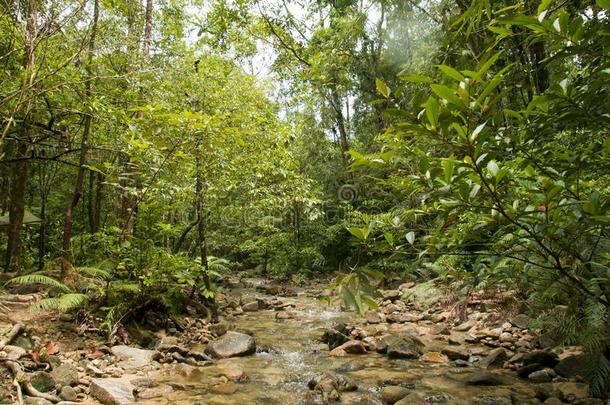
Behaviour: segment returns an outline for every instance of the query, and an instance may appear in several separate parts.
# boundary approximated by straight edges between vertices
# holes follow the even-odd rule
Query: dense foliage
[[[40,306],[64,309],[82,305],[95,295],[111,333],[130,308],[152,305],[179,312],[185,304],[213,306],[214,293],[228,271],[299,280],[332,273],[333,285],[348,305],[361,312],[373,305],[379,279],[441,280],[450,285],[459,301],[481,288],[511,290],[539,320],[538,327],[555,333],[558,344],[582,343],[593,359],[591,379],[598,394],[607,389],[610,378],[608,351],[610,295],[610,176],[610,3],[606,1],[472,1],[326,0],[298,2],[243,0],[82,1],[30,0],[0,5],[0,219],[3,266],[13,283],[36,282],[51,286],[55,294]]]

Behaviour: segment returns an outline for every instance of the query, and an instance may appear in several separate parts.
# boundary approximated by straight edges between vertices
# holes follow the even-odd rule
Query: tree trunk
[[[83,184],[86,169],[85,166],[87,157],[89,137],[90,137],[92,122],[92,116],[90,112],[87,112],[84,119],[84,127],[80,145],[79,164],[78,172],[71,201],[67,205],[64,218],[63,239],[61,261],[62,265],[61,278],[65,279],[70,268],[71,256],[71,242],[73,226],[73,219],[74,210],[78,203],[82,195]],[[94,77],[92,70],[93,57],[99,17],[99,0],[94,0],[94,12],[88,49],[87,71],[89,80],[87,80],[85,87],[85,99],[88,103],[92,94],[92,87],[91,83]]]
[[[21,237],[23,225],[25,198],[25,194],[28,177],[28,166],[25,160],[19,160],[11,164],[11,183],[10,192],[9,219],[7,251],[7,269],[9,272],[16,271],[20,268],[21,244]],[[18,140],[17,158],[24,157],[28,151],[28,143],[24,140]],[[23,132],[27,133],[30,131],[26,130]]]

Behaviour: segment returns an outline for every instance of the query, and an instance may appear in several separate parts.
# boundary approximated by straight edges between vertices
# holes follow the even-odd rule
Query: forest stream
[[[222,359],[213,364],[182,375],[176,373],[174,368],[158,377],[159,387],[151,392],[147,404],[286,404],[317,403],[307,385],[314,377],[325,374],[344,376],[357,385],[357,390],[341,392],[339,402],[354,404],[381,404],[389,402],[379,393],[384,386],[402,387],[413,393],[409,398],[409,404],[430,403],[463,405],[472,404],[498,404],[523,403],[534,396],[532,385],[517,378],[513,372],[495,370],[494,375],[502,382],[484,381],[490,375],[481,374],[481,369],[450,361],[439,353],[446,344],[447,336],[441,338],[429,331],[436,326],[432,321],[409,324],[394,324],[393,331],[417,332],[426,346],[425,351],[431,353],[419,360],[389,359],[386,355],[373,352],[335,357],[329,355],[328,346],[319,342],[323,332],[339,324],[366,325],[366,320],[351,312],[344,312],[340,308],[323,304],[302,289],[295,297],[281,297],[283,304],[291,306],[291,319],[278,320],[273,309],[244,312],[232,322],[234,329],[252,334],[256,341],[257,353],[251,356]],[[242,379],[242,370],[244,381],[234,384],[219,376],[237,373]],[[244,294],[253,294],[261,300],[270,300],[278,298],[245,289]],[[473,344],[469,349],[471,353],[485,354],[490,349]],[[467,332],[451,332],[455,341],[463,337]],[[480,379],[480,385],[467,381]]]

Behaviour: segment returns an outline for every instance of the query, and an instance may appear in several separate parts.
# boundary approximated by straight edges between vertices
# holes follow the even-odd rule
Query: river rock
[[[381,318],[378,312],[374,311],[367,311],[365,314],[365,319],[368,324],[377,324],[381,323]]]
[[[521,329],[527,329],[531,320],[531,318],[527,315],[523,314],[519,314],[509,319],[511,320],[508,321],[514,326]]]
[[[477,396],[472,400],[474,400],[473,405],[513,405],[512,397],[508,396],[500,396],[484,395]]]
[[[466,385],[483,386],[493,386],[502,385],[503,383],[502,379],[496,374],[488,372],[478,372],[470,375],[466,381]]]
[[[53,378],[58,385],[62,386],[75,386],[78,382],[78,371],[76,367],[71,364],[65,363],[53,369],[50,373]]]
[[[132,368],[140,368],[147,365],[151,364],[158,355],[158,352],[151,350],[146,350],[124,345],[112,346],[111,350],[112,354],[117,357],[121,360],[124,361],[126,366]]]
[[[133,390],[134,386],[128,382],[122,379],[110,378],[103,378],[99,379],[92,379],[90,387],[90,394],[105,405],[126,405],[135,401]]]
[[[483,359],[479,362],[479,366],[483,368],[497,368],[503,366],[504,362],[508,360],[508,356],[506,352],[503,348],[498,348],[493,350]]]
[[[367,367],[367,363],[365,361],[361,360],[357,359],[359,360],[353,360],[346,363],[337,368],[336,371],[341,372],[353,372],[365,369]]]
[[[356,340],[350,340],[333,350],[342,350],[346,353],[351,354],[362,354],[366,353],[366,349],[364,344],[362,341]]]
[[[449,359],[443,354],[439,352],[427,352],[422,355],[421,360],[423,361],[435,363],[445,363],[449,361]]]
[[[311,391],[320,385],[328,383],[339,392],[352,391],[356,391],[358,387],[355,383],[348,378],[342,375],[338,374],[323,373],[315,376],[308,382],[308,387]]]
[[[526,366],[532,364],[539,364],[543,366],[552,368],[556,366],[559,361],[558,356],[554,353],[549,351],[543,350],[537,350],[524,354],[522,360],[523,365]]]
[[[552,381],[553,377],[557,374],[551,369],[544,369],[542,370],[534,371],[527,376],[528,380],[534,383],[544,383]]]
[[[42,371],[38,371],[30,374],[30,382],[34,388],[41,392],[46,392],[50,391],[55,388],[56,382],[51,375],[52,374]]]
[[[473,319],[471,319],[453,328],[456,331],[467,331],[471,329],[476,325],[476,321]]]
[[[401,291],[397,290],[382,290],[381,293],[384,300],[396,301],[400,298],[402,294]]]
[[[65,401],[76,402],[78,401],[78,396],[74,388],[70,386],[64,386],[61,390],[59,394],[60,398]]]
[[[589,355],[585,354],[580,354],[567,357],[559,362],[555,365],[554,370],[559,376],[566,378],[575,378],[577,375],[582,377],[586,376],[588,364],[591,364],[593,359],[591,359]]]
[[[447,346],[441,350],[441,353],[447,356],[451,360],[469,360],[470,355],[467,349],[463,347],[457,346]]]
[[[405,334],[397,334],[393,335],[386,335],[383,339],[387,345],[387,354],[390,359],[418,359],[423,354],[423,350],[425,346],[416,336]]]
[[[405,387],[399,386],[387,386],[382,388],[380,392],[380,396],[382,400],[385,404],[392,405],[409,395],[411,391]]]
[[[256,344],[254,339],[252,336],[239,332],[229,331],[219,338],[206,346],[206,353],[215,358],[225,358],[250,355],[255,353],[256,349]]]
[[[258,311],[259,309],[259,302],[255,300],[256,301],[251,301],[244,304],[242,306],[243,311],[247,312],[251,312]]]
[[[350,340],[348,336],[343,332],[336,329],[325,329],[321,338],[320,339],[321,342],[328,344],[330,349],[333,349],[337,347]]]
[[[582,400],[586,399],[589,395],[589,390],[588,385],[583,383],[569,382],[560,382],[556,383],[553,383],[554,388],[559,394],[559,398],[565,402],[572,403]]]

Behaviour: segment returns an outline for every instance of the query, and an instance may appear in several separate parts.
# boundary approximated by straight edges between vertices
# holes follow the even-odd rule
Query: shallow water
[[[210,367],[203,368],[189,377],[183,377],[174,372],[166,372],[159,379],[164,398],[145,401],[151,404],[296,404],[302,403],[310,377],[322,372],[336,372],[337,368],[351,361],[361,362],[361,370],[343,373],[359,385],[358,392],[342,394],[342,403],[363,404],[363,396],[376,394],[385,381],[392,380],[394,384],[399,383],[421,394],[426,402],[461,405],[473,404],[475,396],[508,396],[516,394],[531,398],[533,393],[531,386],[501,371],[507,384],[500,387],[474,387],[464,384],[469,374],[478,370],[474,367],[462,368],[455,367],[448,363],[430,363],[422,361],[391,360],[381,354],[349,355],[345,357],[331,357],[318,341],[324,327],[328,327],[337,322],[362,322],[354,314],[321,304],[315,298],[303,296],[281,299],[295,305],[292,311],[295,318],[278,322],[275,318],[276,311],[266,310],[244,313],[232,321],[236,329],[243,329],[253,332],[258,347],[271,348],[268,353],[258,353],[252,356],[220,360]],[[209,393],[210,387],[218,382],[222,367],[235,366],[245,371],[249,377],[248,381],[237,384],[238,392],[228,395]],[[422,335],[428,351],[439,350],[445,343],[427,339]]]

